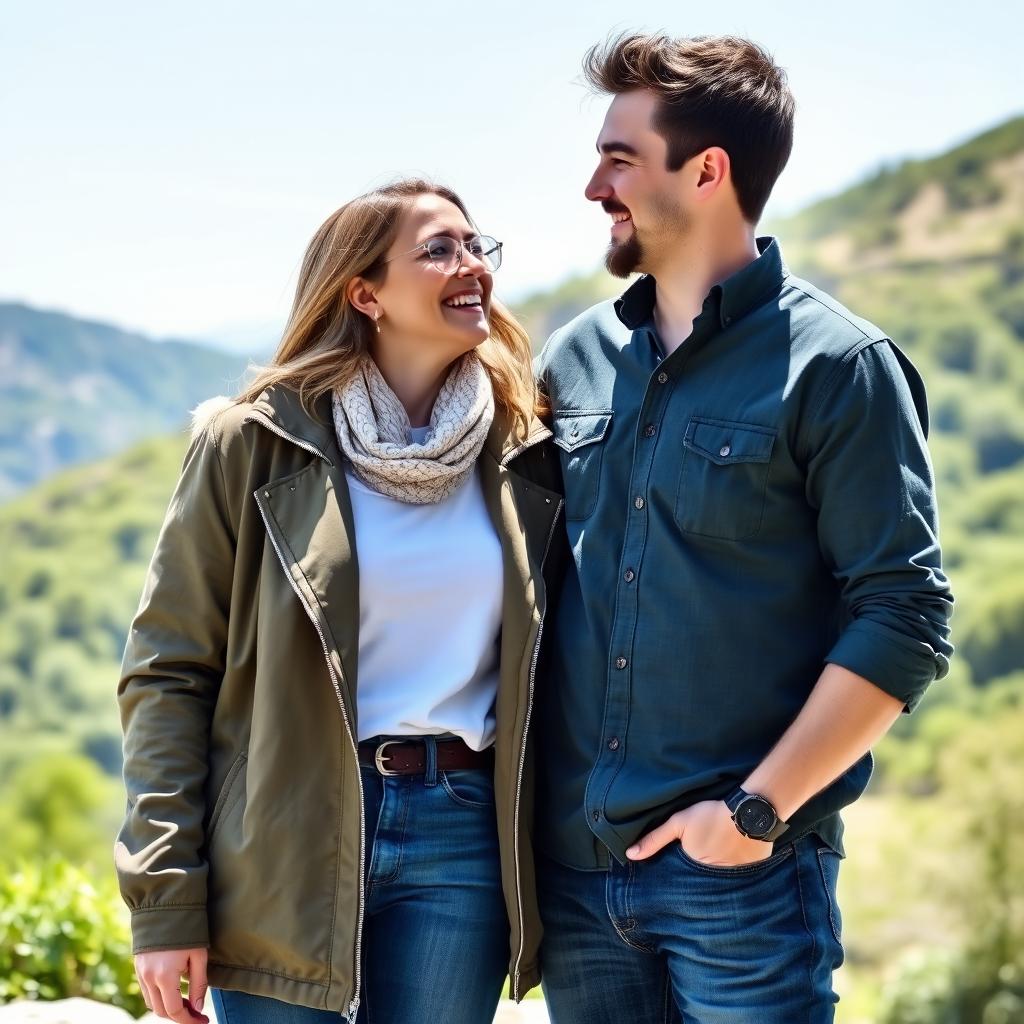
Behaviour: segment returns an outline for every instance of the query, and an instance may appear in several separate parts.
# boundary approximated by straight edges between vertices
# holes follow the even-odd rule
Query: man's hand
[[[672,841],[678,840],[686,854],[694,860],[711,865],[725,867],[741,866],[767,859],[773,853],[773,844],[764,841],[747,838],[740,833],[732,820],[729,809],[723,801],[703,801],[676,813],[665,822],[644,836],[625,852],[631,860],[647,859]]]
[[[207,987],[207,962],[208,952],[206,948],[144,952],[135,955],[135,970],[146,1006],[159,1016],[183,1024],[209,1023],[209,1017],[201,1013]],[[188,999],[183,999],[180,990],[181,976],[188,976]]]

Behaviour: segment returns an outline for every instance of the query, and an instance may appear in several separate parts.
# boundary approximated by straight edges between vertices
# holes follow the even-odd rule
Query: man
[[[545,680],[538,686],[538,868],[545,936],[541,954],[546,993],[554,1024],[680,1020],[693,1024],[788,1024],[834,1020],[833,970],[843,961],[835,886],[843,845],[839,810],[863,792],[871,770],[870,746],[948,670],[950,591],[941,567],[923,381],[885,333],[786,270],[777,240],[755,236],[755,225],[791,151],[794,103],[783,73],[760,48],[743,39],[625,36],[588,53],[584,70],[592,86],[613,96],[597,144],[599,162],[585,194],[613,217],[607,266],[614,275],[645,274],[616,302],[597,305],[554,334],[538,360],[539,377],[551,401],[565,479],[567,528],[574,555],[549,627]]]

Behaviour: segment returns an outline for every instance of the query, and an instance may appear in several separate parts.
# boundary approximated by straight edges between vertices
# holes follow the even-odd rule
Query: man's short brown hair
[[[785,73],[764,50],[749,40],[731,36],[676,38],[660,35],[624,34],[588,50],[582,67],[587,81],[597,90],[615,95],[641,89],[652,91],[659,98],[652,127],[667,140],[667,169],[677,171],[685,162],[708,147],[721,146],[730,156],[732,181],[742,213],[749,222],[756,224],[792,150],[794,102]]]

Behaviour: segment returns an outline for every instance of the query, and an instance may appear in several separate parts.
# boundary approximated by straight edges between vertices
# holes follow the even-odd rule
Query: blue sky
[[[680,35],[739,33],[758,40],[787,69],[798,104],[795,148],[766,214],[787,212],[848,185],[884,162],[937,152],[1024,109],[1020,53],[1024,21],[1020,6],[978,0],[967,7],[933,2],[770,5],[742,0],[716,6],[654,0],[458,5],[421,2],[362,5],[314,0],[232,3],[45,2],[9,6],[0,38],[0,300],[21,300],[164,335],[205,336],[280,322],[288,310],[300,257],[315,228],[333,209],[358,193],[405,172],[431,175],[460,190],[482,228],[507,243],[498,292],[511,299],[597,265],[607,240],[607,218],[581,195],[594,161],[594,143],[607,100],[590,97],[578,79],[581,54],[613,29],[657,29]]]

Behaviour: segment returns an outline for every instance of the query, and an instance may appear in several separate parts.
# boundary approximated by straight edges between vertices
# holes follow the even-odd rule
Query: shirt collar
[[[720,283],[713,286],[704,302],[703,314],[711,310],[722,328],[750,312],[776,292],[789,272],[783,260],[778,242],[773,236],[762,236],[755,239],[759,252],[758,258]],[[649,273],[631,285],[614,304],[615,312],[622,323],[631,330],[640,329],[652,319],[656,297],[656,280]]]

